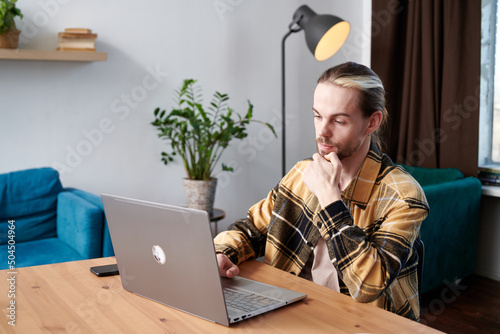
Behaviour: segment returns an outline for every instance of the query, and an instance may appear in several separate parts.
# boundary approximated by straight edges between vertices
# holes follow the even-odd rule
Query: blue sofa
[[[0,250],[0,269],[31,266],[101,257],[113,255],[112,248],[107,230],[107,226],[100,197],[77,189],[63,188],[57,171],[51,168],[39,168],[0,174]]]
[[[423,293],[451,284],[456,280],[473,274],[475,266],[481,193],[482,189],[480,181],[474,177],[465,177],[458,169],[452,168],[434,169],[418,167],[403,166],[422,186],[430,208],[429,214],[421,226],[421,238],[425,246],[422,286]]]

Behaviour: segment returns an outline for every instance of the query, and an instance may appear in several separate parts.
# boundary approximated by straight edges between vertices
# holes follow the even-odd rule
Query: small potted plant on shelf
[[[0,0],[0,48],[4,48],[15,49],[18,47],[20,31],[16,27],[14,20],[15,16],[23,17],[21,12],[16,6],[17,0]]]
[[[167,166],[177,155],[181,157],[187,176],[184,180],[184,185],[188,207],[204,210],[212,214],[217,179],[213,175],[214,168],[218,162],[223,152],[228,146],[232,139],[242,139],[247,137],[247,126],[251,122],[261,123],[269,128],[276,137],[274,129],[270,124],[252,119],[253,115],[253,106],[248,100],[248,109],[244,117],[227,106],[228,95],[215,92],[207,110],[202,106],[201,95],[201,89],[194,79],[186,79],[180,89],[176,90],[175,95],[177,106],[169,112],[156,108],[154,112],[155,119],[151,124],[159,130],[158,137],[169,141],[171,153],[161,152],[162,160]],[[232,172],[232,168],[222,164],[222,170]]]

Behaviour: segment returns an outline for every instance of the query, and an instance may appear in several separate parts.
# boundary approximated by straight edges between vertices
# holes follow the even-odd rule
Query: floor
[[[500,282],[476,275],[472,275],[453,286],[449,285],[423,295],[421,309],[421,323],[447,333],[500,333]]]

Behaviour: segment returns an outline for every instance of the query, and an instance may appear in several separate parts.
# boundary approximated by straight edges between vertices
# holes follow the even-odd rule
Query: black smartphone
[[[120,274],[119,273],[118,269],[117,264],[113,264],[109,265],[95,266],[90,268],[90,271],[96,275],[100,277],[116,275]]]

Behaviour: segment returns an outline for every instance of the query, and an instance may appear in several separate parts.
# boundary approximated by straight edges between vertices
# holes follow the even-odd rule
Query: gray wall
[[[33,167],[58,166],[64,187],[75,187],[98,194],[103,192],[180,205],[185,204],[182,187],[183,169],[180,163],[165,167],[160,160],[160,152],[166,148],[150,124],[156,106],[168,109],[172,106],[172,92],[186,78],[196,78],[203,87],[207,103],[215,89],[230,94],[230,105],[238,111],[245,112],[248,98],[255,105],[254,114],[257,119],[272,123],[280,130],[281,83],[280,78],[280,44],[295,11],[303,2],[319,13],[334,13],[351,22],[352,30],[344,48],[328,61],[318,63],[308,51],[302,32],[290,36],[287,42],[287,58],[288,168],[296,161],[310,156],[315,150],[311,108],[316,79],[323,70],[349,59],[369,65],[371,10],[370,0],[343,1],[237,0],[146,1],[114,0],[103,1],[49,0],[32,1],[19,0],[18,4],[25,16],[17,25],[23,31],[20,49],[56,49],[58,33],[69,27],[88,27],[98,34],[97,50],[108,53],[108,62],[83,63],[0,60],[0,158],[0,173]],[[227,218],[220,223],[220,231],[239,217],[245,217],[248,207],[263,197],[279,181],[281,173],[281,139],[272,138],[263,128],[256,125],[250,128],[251,140],[236,142],[224,153],[222,161],[234,165],[236,173],[218,173],[219,181],[215,205],[227,211]]]

